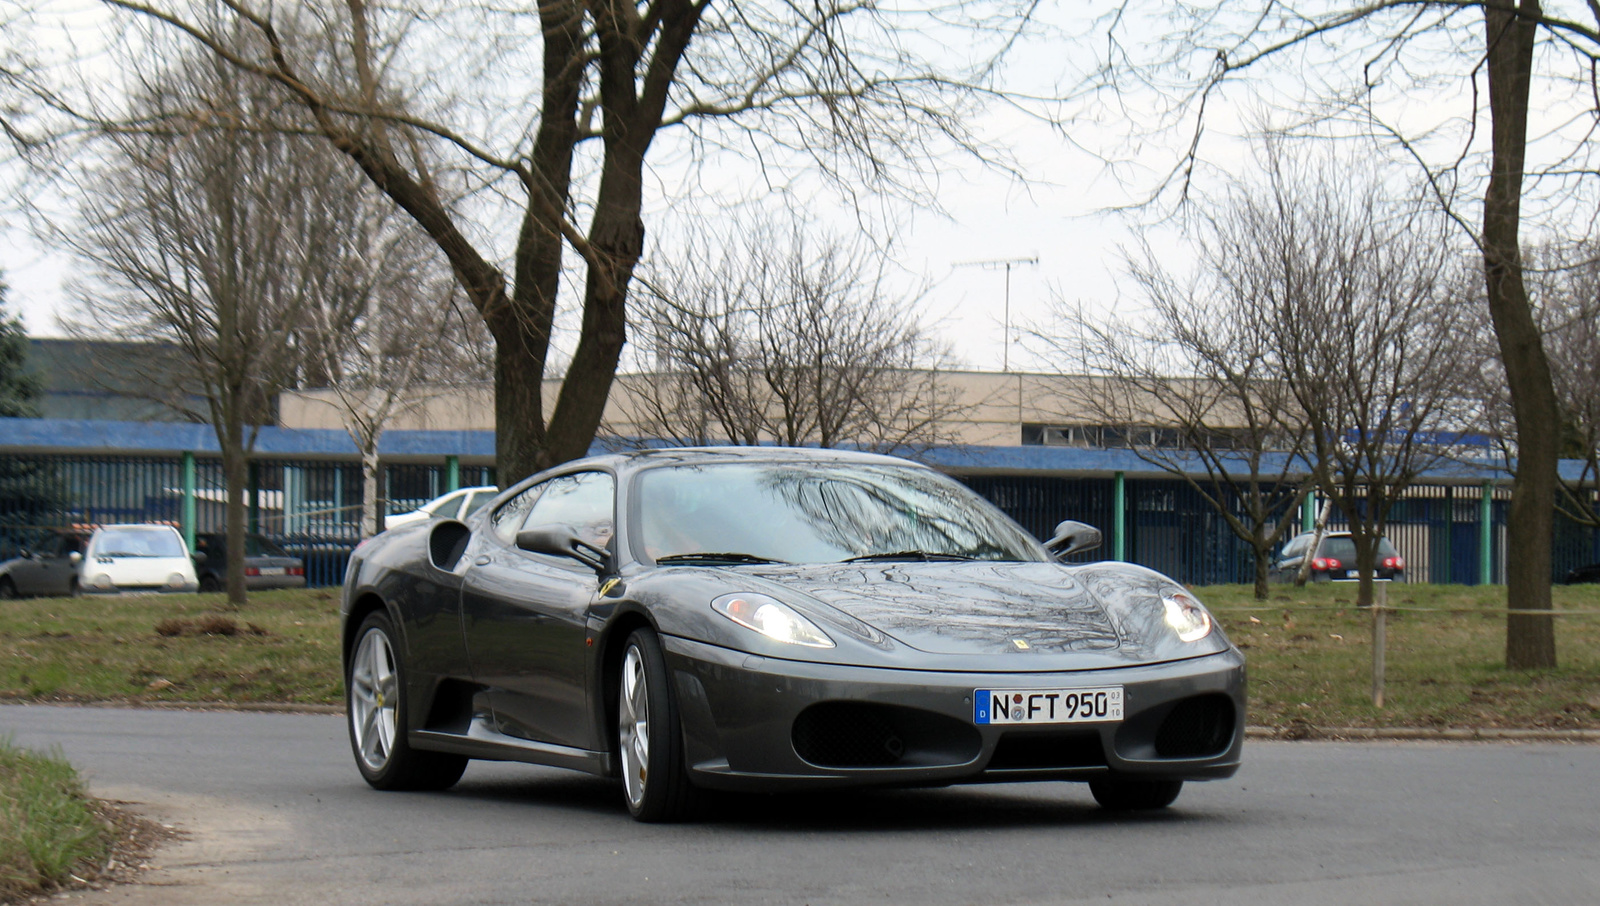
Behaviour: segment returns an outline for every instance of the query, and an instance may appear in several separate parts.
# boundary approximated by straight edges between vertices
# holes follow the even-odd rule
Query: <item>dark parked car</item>
[[[1565,578],[1565,584],[1579,584],[1600,583],[1600,562],[1576,568],[1570,571]]]
[[[926,467],[893,458],[838,451],[744,448],[646,451],[574,461],[516,484],[467,521],[435,520],[391,530],[364,543],[352,555],[341,607],[349,734],[357,768],[379,789],[442,789],[454,784],[471,758],[532,762],[621,778],[627,808],[639,820],[671,820],[686,813],[699,789],[765,791],[1006,781],[1084,780],[1103,807],[1118,809],[1162,808],[1174,801],[1184,781],[1231,777],[1239,767],[1245,709],[1245,661],[1192,593],[1165,575],[1123,562],[1064,565],[1055,558],[1100,544],[1099,530],[1068,521],[1043,545],[967,487]]]
[[[247,533],[244,570],[246,588],[252,590],[305,587],[306,582],[303,559],[292,556],[271,540],[259,534]],[[225,533],[205,533],[196,535],[196,552],[195,563],[202,592],[216,592],[226,587],[227,552]]]
[[[50,533],[44,540],[31,548],[21,550],[18,557],[0,563],[0,599],[30,596],[65,596],[78,594],[79,570],[87,535],[79,532],[59,531]]]
[[[1355,544],[1349,532],[1327,532],[1312,557],[1308,580],[1317,582],[1340,581],[1354,581],[1358,579]],[[1271,574],[1273,579],[1280,582],[1293,582],[1314,539],[1314,533],[1303,533],[1290,540],[1281,551],[1272,568]],[[1374,579],[1405,582],[1405,560],[1386,538],[1380,538],[1374,566]]]

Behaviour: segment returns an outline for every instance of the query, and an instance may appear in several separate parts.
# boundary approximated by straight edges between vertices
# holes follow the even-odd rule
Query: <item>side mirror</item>
[[[604,572],[610,565],[610,553],[582,539],[572,527],[567,525],[553,524],[521,530],[516,537],[516,544],[519,549],[535,553],[572,558],[588,566],[598,573]]]
[[[1101,530],[1082,522],[1067,520],[1057,525],[1053,537],[1044,544],[1045,548],[1058,560],[1077,552],[1094,549],[1101,545],[1103,537]]]

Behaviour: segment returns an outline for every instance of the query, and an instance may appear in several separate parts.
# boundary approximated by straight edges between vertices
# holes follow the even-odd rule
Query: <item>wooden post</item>
[[[1372,699],[1375,708],[1382,709],[1384,705],[1384,691],[1386,663],[1386,611],[1388,582],[1376,582],[1377,590],[1376,599],[1372,608]]]

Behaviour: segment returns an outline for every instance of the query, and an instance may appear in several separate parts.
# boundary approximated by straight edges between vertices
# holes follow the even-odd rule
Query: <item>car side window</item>
[[[476,512],[492,500],[497,493],[496,491],[479,491],[471,495],[468,503],[461,514],[461,518],[465,518]]]
[[[521,530],[528,514],[549,482],[532,486],[505,502],[490,515],[490,525],[496,536],[506,544],[513,544],[517,533]]]
[[[442,501],[433,512],[436,517],[448,519],[456,517],[465,495],[460,495]]]
[[[582,472],[552,479],[544,484],[544,492],[535,503],[521,528],[557,524],[570,526],[587,542],[601,548],[608,546],[614,531],[614,478],[607,472]]]

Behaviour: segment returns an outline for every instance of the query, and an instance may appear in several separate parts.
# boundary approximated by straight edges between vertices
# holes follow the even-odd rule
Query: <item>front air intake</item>
[[[1224,694],[1208,694],[1183,700],[1175,705],[1160,725],[1155,738],[1156,753],[1162,758],[1195,758],[1215,756],[1224,753],[1232,743],[1236,713],[1233,700]]]
[[[918,767],[964,764],[976,759],[982,741],[975,727],[938,713],[900,706],[865,702],[823,702],[804,709],[792,726],[792,744],[797,755],[809,764],[829,768],[853,768]]]

